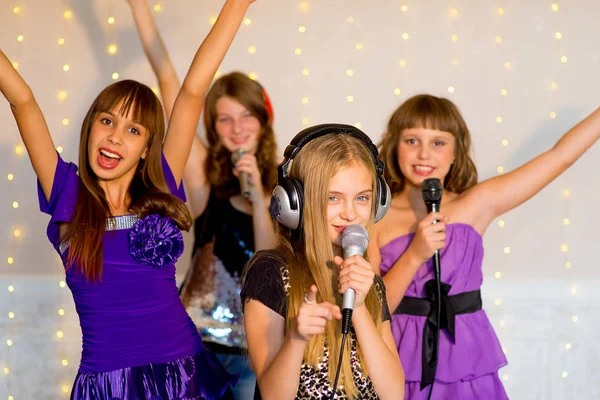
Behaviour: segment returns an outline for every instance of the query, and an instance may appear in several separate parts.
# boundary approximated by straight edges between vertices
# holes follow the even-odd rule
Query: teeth
[[[433,170],[433,168],[424,166],[415,166],[415,169],[418,171],[425,172],[429,172]]]
[[[109,152],[103,149],[99,151],[104,155],[107,157],[115,159],[120,159],[120,157],[116,154]]]

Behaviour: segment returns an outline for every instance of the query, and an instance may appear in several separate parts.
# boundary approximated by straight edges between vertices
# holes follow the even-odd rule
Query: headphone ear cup
[[[391,205],[391,191],[389,187],[385,181],[382,177],[377,177],[377,191],[378,191],[374,222],[376,223],[385,217]],[[383,195],[385,190],[385,196]]]
[[[286,178],[274,188],[272,195],[270,209],[272,217],[285,227],[294,230],[298,229],[301,223],[303,199],[303,189],[301,183],[292,178]]]

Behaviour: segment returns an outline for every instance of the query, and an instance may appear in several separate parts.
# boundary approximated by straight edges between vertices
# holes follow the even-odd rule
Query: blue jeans
[[[238,383],[231,389],[236,400],[253,400],[256,381],[256,377],[254,372],[251,367],[249,357],[244,355],[219,353],[215,353],[218,358],[226,370],[230,373],[239,373],[240,377]]]

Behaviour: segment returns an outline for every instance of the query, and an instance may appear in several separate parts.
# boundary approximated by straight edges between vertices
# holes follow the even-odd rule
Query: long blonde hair
[[[278,225],[280,236],[280,249],[285,255],[289,271],[290,285],[286,323],[286,333],[292,328],[307,289],[314,283],[318,289],[318,301],[341,305],[341,296],[337,290],[337,268],[333,262],[334,255],[328,228],[327,211],[329,185],[332,178],[339,170],[354,163],[365,166],[373,177],[372,185],[373,203],[370,222],[367,229],[371,227],[374,216],[376,200],[376,173],[372,153],[362,141],[349,135],[341,134],[329,134],[310,141],[299,152],[292,162],[289,176],[303,183],[303,218],[300,233],[291,233]],[[341,339],[341,320],[332,320],[327,323],[324,334],[313,336],[305,349],[304,362],[316,367],[324,352],[324,344],[326,341],[329,352],[328,368],[331,381],[337,368]],[[348,397],[352,399],[357,396],[358,390],[355,384],[350,361],[350,345],[344,348],[344,362],[342,366],[340,380]],[[365,303],[379,331],[381,331],[382,315],[382,304],[375,287],[373,285],[366,298]],[[363,372],[368,373],[360,348],[357,341],[357,349]]]

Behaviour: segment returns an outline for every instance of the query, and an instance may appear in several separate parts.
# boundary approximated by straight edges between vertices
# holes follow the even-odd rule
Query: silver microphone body
[[[362,256],[368,247],[368,234],[365,228],[360,225],[354,224],[354,225],[347,226],[342,235],[342,244],[344,259],[357,255]],[[353,310],[355,301],[355,291],[350,288],[344,292],[343,296],[342,309],[348,309]]]
[[[247,199],[250,195],[249,185],[247,173],[243,172],[239,173],[239,178],[241,194]],[[248,152],[241,148],[231,154],[231,160],[234,165]]]

